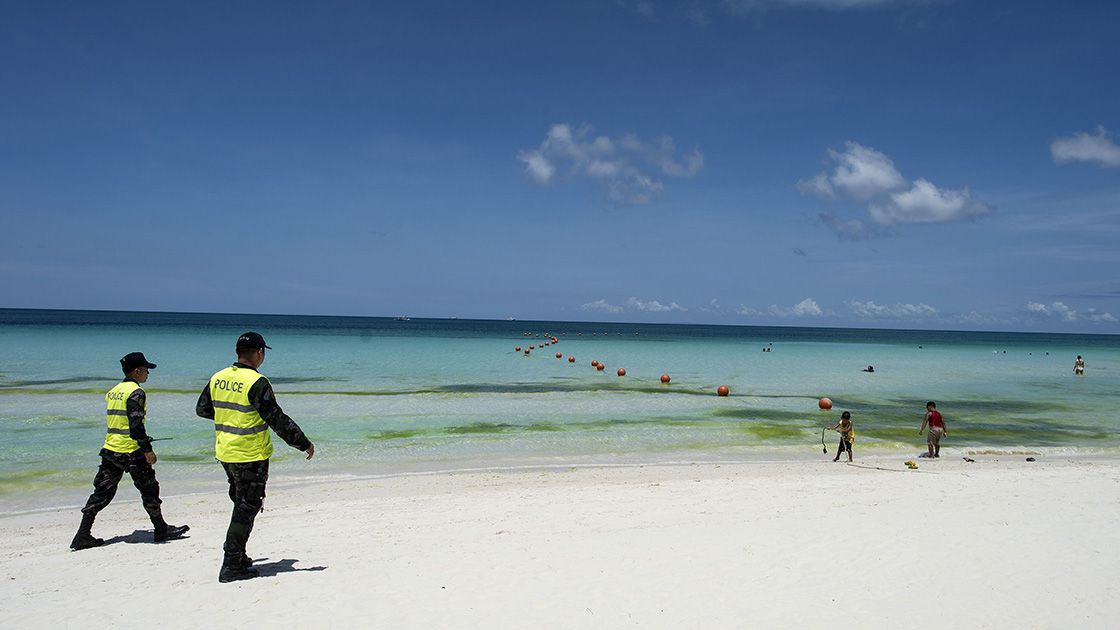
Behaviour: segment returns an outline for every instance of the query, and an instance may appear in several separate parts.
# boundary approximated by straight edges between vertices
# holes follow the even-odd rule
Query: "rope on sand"
[[[933,474],[937,475],[944,474],[958,474],[967,477],[971,477],[966,473],[957,473],[941,472],[913,469],[915,470],[905,469],[907,470],[886,468],[878,466],[868,466],[849,462],[845,465],[853,467],[871,470],[878,470],[892,472],[908,473],[911,472],[923,474]]]

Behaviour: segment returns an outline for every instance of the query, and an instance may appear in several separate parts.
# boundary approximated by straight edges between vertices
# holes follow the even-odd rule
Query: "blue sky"
[[[8,6],[0,23],[0,279],[3,307],[21,307],[844,326],[1119,333],[1120,329],[1120,49],[1114,44],[1120,4],[1109,2],[814,0],[600,1],[556,3],[436,2],[394,3],[20,3]]]

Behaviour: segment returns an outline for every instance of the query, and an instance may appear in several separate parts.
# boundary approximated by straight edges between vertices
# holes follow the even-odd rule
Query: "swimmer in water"
[[[1078,355],[1072,372],[1076,375],[1083,375],[1085,368],[1085,363],[1081,355]]]

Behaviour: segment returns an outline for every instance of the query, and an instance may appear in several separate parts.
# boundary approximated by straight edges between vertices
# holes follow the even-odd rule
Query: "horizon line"
[[[457,321],[468,321],[506,323],[511,322],[595,325],[690,326],[702,326],[726,328],[755,328],[809,330],[841,330],[931,333],[974,333],[981,334],[1004,333],[1023,335],[1049,335],[1119,337],[1120,333],[1001,330],[944,329],[932,328],[890,328],[847,326],[801,326],[766,324],[749,324],[609,321],[567,320],[562,319],[550,320],[508,318],[444,317],[408,316],[313,314],[289,313],[253,313],[201,311],[94,309],[64,308],[14,307],[0,306],[0,311],[75,312],[165,315],[209,315],[251,317],[302,317],[325,318],[378,319],[394,320],[399,317],[406,317],[410,320]]]

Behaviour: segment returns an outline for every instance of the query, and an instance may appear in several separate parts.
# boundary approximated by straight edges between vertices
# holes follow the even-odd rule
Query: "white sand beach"
[[[844,463],[740,463],[449,473],[369,479],[295,482],[276,473],[248,549],[264,576],[243,583],[219,584],[216,580],[230,504],[220,484],[211,492],[182,496],[164,488],[167,520],[192,525],[189,539],[152,545],[147,523],[134,489],[126,482],[93,531],[113,544],[77,553],[66,548],[80,517],[76,508],[0,516],[3,596],[0,603],[5,628],[205,627],[580,628],[902,627],[919,628],[1116,627],[1120,610],[1114,537],[1120,517],[1120,462],[1107,458],[1026,462],[1022,456],[978,457],[975,464],[956,458],[919,461],[918,471],[907,470],[898,456]]]

